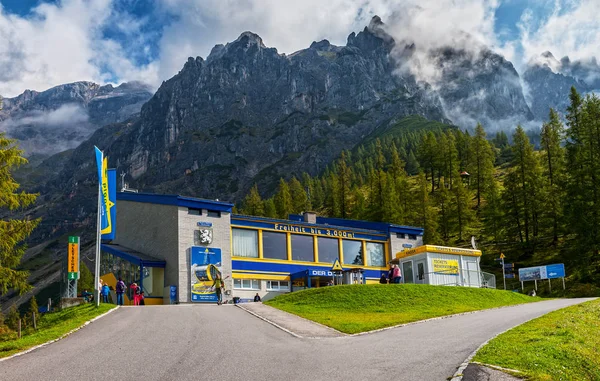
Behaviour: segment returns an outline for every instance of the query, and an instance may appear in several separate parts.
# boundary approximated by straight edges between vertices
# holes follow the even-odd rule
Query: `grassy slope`
[[[474,360],[484,363],[522,371],[529,379],[540,380],[600,380],[600,299],[570,307],[550,313],[513,329],[495,338],[477,353]]]
[[[459,313],[541,300],[516,293],[487,289],[405,284],[407,285],[348,285],[305,290],[279,296],[264,303],[280,309],[326,325],[346,333],[356,333],[436,317]]]
[[[0,341],[0,358],[5,357],[57,338],[80,326],[87,321],[99,315],[108,311],[117,306],[110,304],[101,304],[98,309],[92,303],[65,309],[61,311],[47,314],[44,315],[38,325],[38,330],[29,329],[23,333],[22,339],[14,339],[6,341]]]

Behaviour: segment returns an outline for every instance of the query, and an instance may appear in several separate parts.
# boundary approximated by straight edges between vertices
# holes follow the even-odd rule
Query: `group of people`
[[[388,273],[387,279],[385,274],[382,274],[379,283],[382,284],[397,284],[401,283],[402,276],[401,275],[400,268],[396,264],[392,265]]]
[[[116,305],[124,305],[124,295],[127,290],[127,286],[120,276],[116,284],[115,291],[117,298]],[[130,286],[132,292],[134,305],[144,305],[144,293],[141,287],[134,282]],[[111,289],[109,285],[101,280],[101,283],[100,293],[102,297],[102,301],[105,303],[109,303],[109,297]]]

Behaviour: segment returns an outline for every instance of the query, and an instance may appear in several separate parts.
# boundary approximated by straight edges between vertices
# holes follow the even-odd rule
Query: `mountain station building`
[[[403,252],[423,246],[423,229],[386,223],[320,217],[311,212],[291,216],[286,220],[232,214],[233,203],[179,196],[122,192],[117,194],[116,233],[112,241],[103,241],[101,248],[101,279],[114,288],[119,277],[128,285],[135,282],[145,291],[145,304],[159,304],[201,302],[215,302],[214,279],[220,274],[225,284],[224,300],[251,300],[257,293],[264,300],[283,293],[311,287],[320,287],[332,284],[378,283],[382,274],[387,276],[390,262]],[[415,283],[413,271],[404,271],[403,282]]]

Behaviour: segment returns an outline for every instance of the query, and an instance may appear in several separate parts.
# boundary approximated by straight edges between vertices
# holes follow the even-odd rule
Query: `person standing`
[[[121,277],[120,276],[116,285],[117,303],[117,305],[122,305],[124,304],[123,299],[123,295],[126,289],[126,286]]]
[[[216,278],[215,278],[213,283],[213,287],[215,290],[217,298],[217,304],[220,305],[222,304],[222,293],[224,290],[224,284],[220,274],[217,274]]]
[[[110,288],[106,283],[102,285],[101,292],[103,298],[103,302],[105,303],[109,303],[108,301],[108,297],[110,292]]]
[[[134,305],[139,305],[139,303],[140,287],[136,284],[138,283],[133,282],[130,287],[132,291]]]
[[[398,284],[400,283],[401,279],[401,275],[400,268],[396,265],[394,265],[393,270],[393,283]]]

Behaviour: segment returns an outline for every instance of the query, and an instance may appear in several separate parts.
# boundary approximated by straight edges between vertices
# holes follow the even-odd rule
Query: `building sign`
[[[309,270],[309,276],[326,276],[331,277],[333,276],[333,272],[332,271],[324,270]]]
[[[193,246],[190,251],[191,275],[191,289],[192,287],[191,298],[191,302],[217,302],[217,296],[213,286],[217,275],[221,276],[222,269],[221,256],[221,248],[211,248],[199,247]]]
[[[426,252],[430,253],[451,254],[455,255],[474,256],[481,256],[481,251],[479,250],[467,249],[451,247],[440,246],[432,245],[423,245],[415,248],[406,250],[396,253],[396,258],[402,258]]]
[[[297,225],[285,224],[274,224],[274,229],[277,230],[295,233],[303,233],[323,236],[332,237],[351,238],[355,238],[354,233],[335,229],[326,229],[309,227]]]
[[[67,265],[68,279],[73,280],[78,279],[79,265],[79,246],[80,238],[77,236],[69,236]]]
[[[457,260],[450,260],[435,258],[432,259],[433,271],[435,273],[447,275],[458,275],[459,271],[459,266]]]
[[[204,227],[194,232],[194,237],[195,245],[202,245],[206,246],[211,244],[213,240],[213,229]]]
[[[212,227],[212,222],[208,222],[200,221],[201,222],[197,222],[197,226],[202,227]]]
[[[535,267],[523,268],[519,269],[519,280],[522,281],[540,280],[547,279],[561,278],[565,277],[565,273],[564,264],[552,264],[554,265],[540,266]]]

